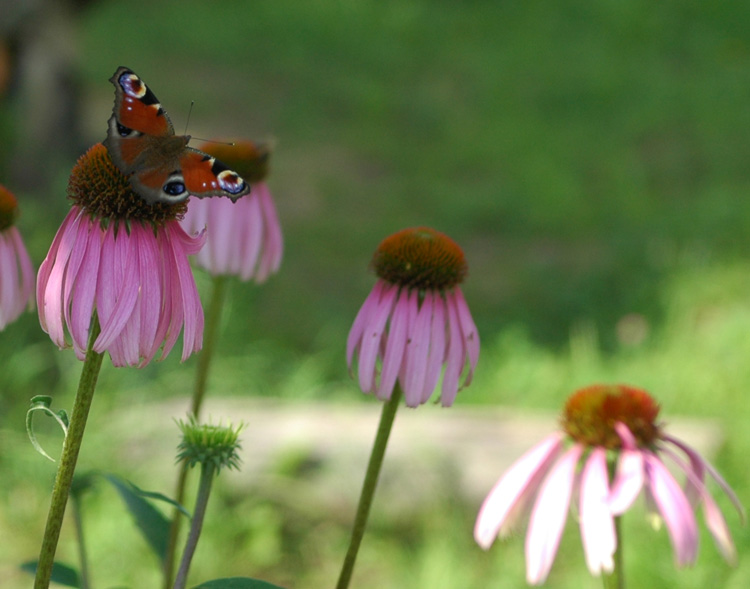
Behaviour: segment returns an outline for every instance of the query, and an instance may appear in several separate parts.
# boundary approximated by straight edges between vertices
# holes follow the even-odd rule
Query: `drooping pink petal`
[[[668,448],[662,448],[660,453],[669,457],[674,463],[686,476],[686,488],[692,489],[695,494],[695,504],[702,502],[705,522],[714,539],[715,543],[725,559],[731,564],[736,564],[736,550],[723,515],[705,486],[704,482],[696,473],[693,463],[689,466],[678,456]],[[703,473],[704,469],[700,467],[699,472]],[[696,452],[695,457],[700,458]]]
[[[705,460],[693,449],[681,441],[669,435],[663,435],[662,440],[669,442],[680,448],[688,456],[694,471],[699,472],[703,470],[707,471],[710,475],[717,483],[728,497],[733,504],[739,515],[743,524],[745,521],[745,511],[743,506],[736,494],[719,472],[715,469],[711,463]],[[699,477],[702,481],[704,477]]]
[[[170,221],[165,224],[164,230],[160,233],[168,233],[170,240],[174,240],[175,244],[184,255],[195,255],[203,248],[207,240],[207,235],[205,230],[201,231],[196,234],[189,234],[175,221]]]
[[[205,199],[191,198],[188,202],[188,207],[186,212],[180,222],[188,235],[195,235],[200,233],[205,230],[208,225],[208,218],[209,208],[206,206],[211,199]]]
[[[137,275],[137,259],[131,252],[131,238],[127,236],[124,227],[119,228],[119,234],[115,234],[116,224],[112,222],[105,232],[100,268],[99,290],[96,302],[101,328],[101,332],[94,344],[94,350],[100,354],[115,344],[115,349],[119,347],[132,348],[132,342],[127,342],[122,339],[123,332],[135,308],[138,295],[140,281]],[[124,366],[131,363],[132,357],[121,350],[113,356],[110,350],[114,366]]]
[[[698,533],[697,526],[691,505],[681,488],[658,457],[648,451],[644,451],[646,481],[660,514],[664,519],[670,538],[678,567],[694,563],[697,554],[698,540]]]
[[[616,538],[613,518],[610,512],[608,502],[609,492],[606,451],[604,447],[597,447],[592,450],[585,464],[580,481],[580,528],[588,569],[594,575],[599,575],[603,571],[609,573],[614,570],[614,562],[613,557],[616,547]]]
[[[187,257],[187,250],[194,240],[187,235],[177,222],[169,222],[165,228],[169,231],[171,250],[177,273],[180,289],[182,311],[184,319],[183,332],[183,349],[182,360],[185,361],[191,354],[200,350],[202,346],[204,319],[202,308],[196,286]]]
[[[426,292],[419,308],[413,315],[413,321],[410,321],[405,353],[404,363],[405,373],[402,382],[405,399],[407,406],[416,407],[422,402],[422,391],[424,387],[431,336],[430,332],[433,307],[433,292]],[[410,294],[413,301],[412,305],[415,309],[418,304],[418,294],[415,290]]]
[[[23,242],[20,232],[16,227],[9,228],[9,236],[11,240],[13,248],[17,256],[20,273],[21,284],[20,285],[20,297],[19,301],[22,308],[28,306],[34,290],[34,282],[35,278],[33,265],[31,259]]]
[[[139,298],[139,323],[138,344],[139,366],[144,366],[153,359],[155,352],[154,346],[157,336],[162,295],[160,274],[152,270],[159,267],[158,254],[155,239],[151,238],[140,231],[133,231],[132,235],[137,241],[138,267],[141,284]]]
[[[732,566],[736,566],[737,562],[737,552],[728,527],[721,511],[711,495],[707,491],[704,486],[701,496],[703,502],[704,520],[711,534],[718,549],[726,561]]]
[[[99,237],[100,233],[95,227],[89,217],[81,216],[77,221],[77,229],[72,249],[65,268],[65,279],[62,293],[63,301],[62,311],[64,323],[70,328],[73,303],[82,289],[91,285],[82,285],[78,279],[81,266],[88,255],[89,245],[89,236]],[[86,342],[80,347],[74,339],[74,346],[85,350]],[[94,247],[100,247],[98,240]],[[94,284],[92,294],[97,290]]]
[[[416,312],[416,300],[410,299],[408,289],[400,289],[399,295],[392,309],[382,362],[382,371],[379,385],[375,395],[382,400],[390,399],[397,379],[401,371],[408,334],[410,316]]]
[[[643,454],[637,450],[622,450],[618,459],[617,469],[609,497],[609,505],[612,515],[620,515],[627,511],[640,493],[645,480]]]
[[[170,286],[166,292],[171,310],[170,315],[171,319],[166,333],[166,337],[163,344],[161,358],[164,358],[171,350],[175,344],[178,338],[180,329],[184,322],[185,311],[183,303],[183,298],[181,290],[181,279],[176,259],[171,242],[167,234],[159,234],[159,249],[160,249],[166,282]]]
[[[7,230],[0,232],[0,329],[2,329],[17,316],[16,310],[18,305],[16,301],[19,288],[19,279],[17,268],[16,257],[11,244],[7,236]]]
[[[164,233],[158,233],[156,237],[156,242],[155,246],[157,253],[162,284],[162,309],[153,347],[150,354],[155,356],[160,347],[162,351],[159,359],[165,358],[176,342],[182,322],[182,311],[180,303],[181,297],[178,292],[179,288],[179,283],[173,258],[169,253],[168,238]]]
[[[68,261],[75,246],[81,217],[73,207],[58,231],[59,241],[55,238],[49,253],[39,272],[38,298],[41,299],[39,306],[40,322],[54,343],[61,349],[66,347],[64,327],[63,323],[64,293],[67,287],[66,273]],[[49,259],[50,265],[46,265]]]
[[[457,285],[466,270],[463,254],[455,243],[444,235],[425,227],[416,227],[399,232],[382,241],[373,260],[373,267],[381,282],[399,290],[398,302],[394,304],[378,338],[368,342],[365,325],[371,325],[369,299],[357,315],[347,341],[347,360],[350,366],[354,355],[359,352],[360,386],[364,392],[372,392],[367,383],[376,381],[377,396],[382,399],[390,398],[392,387],[398,381],[408,407],[415,407],[428,401],[442,377],[440,400],[443,407],[452,406],[463,375],[465,384],[471,379],[479,352],[478,337],[466,303]],[[428,268],[432,262],[437,270],[445,265],[447,280],[437,279]],[[382,368],[379,383],[376,368],[378,359]],[[409,256],[417,256],[412,264]]]
[[[141,334],[141,299],[143,280],[140,274],[140,261],[139,250],[141,245],[138,232],[131,232],[130,238],[133,244],[124,244],[120,251],[120,256],[126,258],[121,261],[118,279],[121,291],[131,292],[126,285],[131,286],[134,281],[137,285],[132,294],[134,303],[117,343],[122,347],[123,366],[136,366],[142,364],[139,349]],[[116,365],[113,355],[113,364]]]
[[[29,305],[33,291],[34,279],[34,273],[32,265],[19,231],[14,225],[0,231],[0,330],[20,316],[20,315]]]
[[[208,220],[207,227],[207,240],[206,244],[197,255],[198,261],[212,274],[216,275],[229,273],[234,270],[232,256],[235,250],[240,250],[244,244],[234,242],[234,219],[237,214],[234,210],[242,208],[240,203],[233,203],[228,199],[206,199],[205,201],[195,202],[190,202],[189,207],[196,206],[206,207]]]
[[[143,366],[152,360],[157,350],[163,346],[163,357],[168,353],[183,328],[187,345],[182,358],[199,349],[202,341],[203,317],[200,302],[186,256],[197,252],[205,239],[205,232],[191,239],[174,220],[157,229],[150,225],[146,227],[136,221],[127,226],[124,221],[110,220],[104,229],[101,219],[93,218],[75,205],[66,217],[54,240],[47,257],[40,268],[37,295],[41,324],[60,347],[66,345],[65,328],[69,333],[77,356],[83,359],[87,345],[93,313],[97,314],[101,331],[94,344],[95,352],[108,352],[115,366]]]
[[[455,298],[461,330],[464,344],[469,361],[469,366],[462,387],[468,386],[471,381],[478,362],[480,347],[479,334],[470,312],[468,305],[460,288],[456,287],[449,295]]]
[[[208,234],[206,245],[196,256],[196,263],[213,275],[236,275],[242,280],[252,279],[257,283],[263,283],[270,274],[278,270],[283,250],[283,243],[280,226],[271,194],[264,182],[253,185],[251,194],[233,202],[227,199],[203,199],[191,198],[182,226],[190,233],[206,227]]]
[[[356,316],[348,335],[346,349],[346,357],[350,372],[354,356],[356,350],[361,347],[363,335],[372,317],[379,305],[384,290],[386,285],[383,281],[377,281],[372,290],[368,295],[359,310]]]
[[[265,281],[271,273],[277,272],[280,266],[283,255],[283,240],[280,222],[270,191],[264,181],[252,186],[260,202],[264,221],[265,236],[262,256],[256,272],[255,281],[260,284]]]
[[[231,235],[234,239],[235,246],[240,245],[237,253],[239,254],[235,263],[237,273],[242,280],[248,280],[254,276],[263,245],[264,227],[262,213],[259,200],[252,194],[250,197],[244,197],[236,203],[242,209],[237,213]],[[239,240],[241,244],[235,244]]]
[[[376,363],[380,350],[381,343],[384,337],[387,321],[398,295],[398,287],[394,285],[383,285],[383,289],[379,299],[371,301],[377,305],[369,310],[367,321],[363,326],[358,362],[359,380],[361,389],[365,392],[374,392],[376,388]]]
[[[575,478],[576,467],[583,451],[583,445],[575,444],[561,456],[543,483],[532,511],[526,541],[527,583],[532,584],[540,584],[545,581],[553,564],[568,511]]]
[[[625,425],[619,422],[614,425],[616,431],[622,440],[623,446],[618,458],[617,468],[608,500],[612,515],[619,515],[625,512],[633,503],[641,491],[645,480],[643,454],[637,447],[635,438]]]
[[[446,317],[445,302],[442,296],[436,293],[433,300],[432,324],[430,330],[431,339],[430,344],[429,355],[426,361],[426,376],[421,395],[420,403],[426,403],[435,389],[440,378],[442,366],[446,353],[446,326],[445,328]]]
[[[441,402],[443,406],[451,406],[458,391],[459,383],[459,378],[465,364],[466,352],[463,341],[456,302],[454,297],[446,296],[446,301],[448,320],[448,330],[447,349],[444,374],[441,390]]]
[[[704,461],[694,452],[686,452],[690,462],[691,474],[694,476],[687,476],[684,485],[685,494],[693,508],[697,506],[700,496],[700,490],[694,481],[698,482],[699,486],[703,486],[704,482],[705,472]],[[669,449],[665,447],[661,451],[670,454],[674,459],[679,461]],[[683,446],[679,443],[671,442],[676,446],[681,448]]]
[[[101,247],[101,232],[89,224],[88,236],[80,235],[80,240],[76,246],[84,253],[75,280],[69,279],[68,283],[76,285],[75,296],[66,293],[66,308],[70,308],[70,316],[68,327],[74,347],[79,358],[83,358],[87,346],[97,288]]]
[[[46,296],[48,283],[55,264],[57,260],[60,247],[63,242],[63,237],[66,232],[70,230],[69,226],[74,222],[78,209],[74,206],[63,221],[54,238],[47,255],[39,268],[37,278],[37,290],[36,294],[37,302],[37,308],[42,329],[48,333],[47,322],[48,319],[44,301]]]
[[[541,481],[548,471],[550,466],[557,458],[562,448],[563,434],[556,432],[545,438],[513,463],[494,486],[484,501],[478,515],[474,530],[474,539],[485,550],[489,548],[497,536],[506,537],[518,523],[520,517],[535,498]]]

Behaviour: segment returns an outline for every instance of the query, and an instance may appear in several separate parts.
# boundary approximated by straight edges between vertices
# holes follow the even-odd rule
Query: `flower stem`
[[[614,569],[611,573],[602,575],[603,583],[605,589],[625,589],[623,562],[622,538],[621,521],[621,516],[615,516],[614,520],[616,543],[616,547],[614,555]]]
[[[84,533],[81,510],[82,510],[82,504],[80,495],[74,492],[71,496],[71,511],[73,518],[78,540],[80,571],[80,589],[89,589],[90,586],[88,561]]]
[[[198,362],[190,412],[197,419],[200,413],[205,393],[208,376],[217,338],[221,315],[226,293],[226,276],[214,276],[212,282],[213,288],[209,305],[206,312],[205,327],[202,352],[198,356]],[[183,514],[176,508],[173,512],[164,564],[164,589],[170,589],[173,583],[176,558],[176,548],[182,522]],[[174,500],[180,504],[184,503],[185,491],[189,469],[181,467],[175,488]]]
[[[213,289],[209,306],[206,314],[202,353],[198,355],[198,365],[190,413],[198,419],[204,398],[209,371],[215,348],[220,321],[226,293],[226,276],[214,276],[212,281]]]
[[[384,404],[379,425],[366,472],[353,527],[350,543],[336,587],[338,589],[344,589],[348,588],[359,549],[366,527],[369,514],[385,453],[390,433],[401,396],[401,389],[397,384],[389,401]]]
[[[216,470],[214,463],[207,461],[201,465],[201,475],[191,527],[187,540],[181,563],[175,580],[174,589],[184,589],[186,585],[188,572],[197,544],[201,531],[212,484]]]
[[[92,320],[87,349],[78,388],[73,407],[67,435],[64,441],[62,453],[54,484],[49,512],[37,567],[34,589],[47,589],[50,582],[55,555],[67,502],[79,452],[102,361],[103,354],[93,352],[93,344],[100,332],[98,317],[94,313]]]

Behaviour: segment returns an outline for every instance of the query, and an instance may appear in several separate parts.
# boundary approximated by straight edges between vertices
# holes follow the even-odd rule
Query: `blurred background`
[[[418,418],[450,426],[452,414],[486,420],[471,443],[508,463],[555,424],[554,416],[573,389],[597,381],[622,381],[646,388],[662,403],[664,421],[690,420],[697,432],[714,431],[706,448],[745,503],[749,504],[750,252],[750,3],[565,0],[553,4],[439,0],[204,2],[1,0],[0,5],[0,181],[18,196],[22,215],[18,223],[37,268],[69,206],[64,191],[74,159],[105,136],[115,90],[108,80],[121,64],[136,71],[157,95],[180,134],[194,100],[187,133],[202,138],[241,137],[275,142],[269,180],[284,231],[285,253],[280,272],[262,286],[233,282],[208,392],[206,415],[246,419],[245,460],[251,468],[255,454],[269,457],[255,471],[220,476],[192,573],[195,582],[226,575],[257,576],[291,588],[331,587],[341,563],[370,442],[381,404],[361,394],[344,366],[345,337],[374,280],[368,261],[381,239],[407,226],[427,225],[446,233],[462,245],[471,270],[463,288],[481,335],[482,352],[475,382],[461,393],[450,412],[431,406],[397,417],[396,432]],[[484,554],[472,541],[471,531],[480,500],[502,470],[486,465],[481,485],[457,489],[452,469],[462,469],[461,448],[435,452],[420,438],[441,474],[422,455],[399,454],[405,474],[417,463],[434,477],[404,482],[389,462],[355,574],[354,587],[524,587],[522,534]],[[70,407],[81,367],[72,352],[56,350],[32,311],[0,333],[0,531],[0,584],[26,588],[31,579],[15,567],[37,556],[55,467],[33,452],[22,425],[31,395],[51,394],[56,407]],[[112,470],[142,487],[170,494],[177,432],[171,417],[184,415],[196,366],[175,354],[142,370],[115,369],[105,361],[79,467]],[[727,514],[741,557],[737,570],[725,566],[705,535],[697,567],[675,571],[666,534],[652,531],[638,512],[626,519],[626,572],[633,587],[745,587],[750,585],[749,536],[732,512]],[[112,490],[103,486],[90,495],[86,512],[96,586],[157,587],[157,565]],[[586,570],[575,525],[570,524],[549,584],[556,587],[598,587]],[[252,432],[256,411],[270,411],[285,432],[294,417],[316,415],[296,445],[278,445],[273,428]],[[508,434],[501,420],[520,411],[530,426]],[[75,564],[72,531],[65,530],[59,559]],[[51,426],[40,434],[54,455],[61,437]],[[362,443],[362,456],[331,458],[342,447]],[[198,287],[207,294],[209,281],[197,271]]]

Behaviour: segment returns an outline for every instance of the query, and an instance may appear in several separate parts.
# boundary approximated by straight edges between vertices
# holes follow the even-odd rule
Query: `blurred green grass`
[[[286,252],[280,273],[262,287],[233,283],[209,395],[247,395],[357,402],[361,397],[345,371],[343,352],[347,329],[374,280],[366,266],[380,239],[402,227],[426,224],[449,234],[464,247],[471,271],[464,288],[482,337],[483,349],[476,382],[459,396],[459,403],[492,403],[557,410],[568,392],[596,380],[630,382],[650,389],[664,406],[664,415],[715,416],[726,425],[726,442],[716,461],[746,503],[750,493],[747,470],[750,303],[748,138],[750,134],[750,6],[745,3],[566,1],[551,4],[409,0],[341,2],[144,2],[94,2],[76,18],[88,141],[102,140],[114,96],[108,79],[119,64],[131,67],[147,81],[182,130],[191,99],[196,101],[188,131],[195,136],[273,137],[277,143],[270,181],[283,225]],[[376,513],[359,565],[359,587],[522,587],[522,539],[481,554],[469,537],[477,506],[466,504],[445,489],[401,522]],[[247,562],[259,563],[257,573],[294,587],[330,587],[344,550],[349,520],[295,510],[260,485],[241,496],[225,491],[212,508],[195,575],[222,575],[225,561],[242,571]],[[80,367],[71,352],[57,352],[30,313],[1,334],[0,347],[8,368],[2,372],[2,529],[24,531],[0,560],[4,568],[36,555],[51,470],[33,455],[20,430],[27,401],[33,394],[53,394],[60,407],[70,403]],[[127,443],[127,432],[106,433],[106,414],[121,407],[190,393],[195,362],[180,365],[175,356],[141,371],[104,369],[83,464],[110,467]],[[634,540],[625,556],[632,586],[744,587],[750,584],[748,563],[725,569],[705,536],[698,565],[692,571],[674,572],[663,531],[658,541],[636,516],[625,527]],[[67,168],[49,193],[21,195],[21,226],[35,261],[41,261],[68,204],[63,199]],[[135,534],[122,536],[127,519],[113,513],[113,496],[102,493],[91,500],[91,533],[102,542],[96,561],[103,571],[121,556],[150,562]],[[573,528],[563,542],[550,586],[591,587]],[[741,556],[750,546],[750,537],[728,514]],[[146,571],[131,571],[130,586],[152,586]],[[169,493],[170,474],[153,485]],[[207,294],[208,280],[198,275],[200,291]],[[69,542],[61,553],[73,559]]]
[[[524,323],[535,341],[556,346],[566,341],[571,322],[585,317],[600,324],[603,346],[614,343],[613,324],[623,315],[636,310],[659,322],[664,309],[657,303],[660,281],[684,255],[742,255],[747,248],[750,207],[745,205],[750,179],[746,162],[750,117],[746,104],[750,79],[749,8],[738,1],[715,7],[696,2],[667,4],[562,2],[552,6],[481,2],[456,3],[402,0],[381,2],[242,3],[99,3],[81,20],[82,64],[97,131],[91,141],[101,139],[113,94],[106,80],[118,64],[129,64],[153,87],[180,129],[191,99],[196,99],[190,131],[196,135],[274,137],[278,142],[271,178],[284,227],[287,251],[282,274],[252,296],[254,333],[307,349],[317,336],[321,320],[353,315],[372,281],[365,266],[381,238],[405,226],[427,224],[449,234],[465,248],[472,275],[465,286],[482,331],[491,335],[511,323]],[[113,33],[127,29],[129,43],[113,43]]]

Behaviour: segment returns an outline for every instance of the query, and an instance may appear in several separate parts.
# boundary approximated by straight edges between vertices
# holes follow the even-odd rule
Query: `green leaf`
[[[143,498],[139,489],[130,483],[111,473],[101,473],[102,477],[109,481],[119,493],[126,507],[133,517],[138,528],[154,552],[163,563],[165,558],[170,527],[170,523],[160,511]]]
[[[136,493],[145,498],[156,500],[168,503],[190,519],[191,515],[186,508],[176,501],[160,493],[147,491],[143,490],[133,483],[129,481],[128,482]]]
[[[64,586],[77,588],[81,587],[79,574],[77,570],[65,564],[54,562],[52,570],[51,581]],[[36,574],[38,561],[28,561],[20,566],[21,569],[34,575]]]
[[[31,406],[28,410],[26,416],[26,430],[33,447],[37,452],[54,463],[56,461],[42,448],[37,439],[33,427],[33,414],[40,411],[55,419],[62,429],[65,437],[67,435],[69,420],[65,410],[59,410],[57,413],[51,410],[52,397],[44,395],[36,395],[31,400]]]
[[[279,586],[261,580],[242,577],[227,578],[211,580],[194,587],[193,589],[284,589]]]

